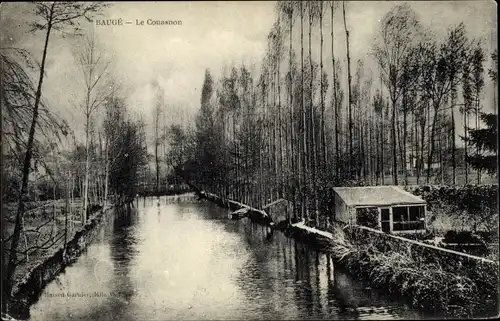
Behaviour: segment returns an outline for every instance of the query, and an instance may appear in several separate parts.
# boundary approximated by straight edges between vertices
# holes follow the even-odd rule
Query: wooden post
[[[424,228],[426,231],[427,227],[426,221],[427,217],[427,205],[424,205],[424,222],[423,220],[424,224]]]
[[[52,216],[53,224],[53,240],[56,236],[57,234],[57,230],[56,213],[56,202],[54,198],[53,207],[53,218]]]
[[[390,233],[394,232],[393,231],[393,208],[391,205],[389,208],[389,212],[390,228]]]
[[[70,210],[70,199],[69,180],[70,174],[68,171],[68,178],[69,179],[65,180],[66,188],[66,195],[65,214],[65,231],[64,244],[64,248],[63,253],[66,254],[67,239],[68,233],[68,214]]]
[[[382,208],[378,207],[378,229],[382,230],[381,219],[381,209]]]

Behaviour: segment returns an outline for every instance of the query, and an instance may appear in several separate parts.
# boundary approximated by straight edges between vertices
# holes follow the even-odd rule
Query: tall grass
[[[333,231],[335,239],[329,251],[354,274],[363,278],[369,282],[372,287],[382,289],[397,296],[403,296],[407,298],[412,306],[416,308],[455,317],[471,317],[480,313],[482,302],[478,302],[478,285],[460,269],[451,269],[446,266],[447,262],[442,262],[438,260],[428,261],[408,245],[404,245],[396,247],[386,246],[381,246],[381,242],[371,238],[353,238],[354,231],[337,227]]]
[[[471,231],[471,226],[463,218],[468,214],[462,211],[458,212],[452,206],[443,202],[444,203],[436,203],[432,210],[428,212],[426,225],[428,230],[435,235],[439,235],[443,236],[449,231]]]

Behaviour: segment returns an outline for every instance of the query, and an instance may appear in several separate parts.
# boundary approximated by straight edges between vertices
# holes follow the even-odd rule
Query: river
[[[382,297],[336,267],[328,255],[317,252],[277,231],[271,233],[264,227],[252,223],[245,219],[238,221],[228,219],[226,210],[206,202],[179,202],[173,197],[162,197],[159,206],[153,198],[140,199],[133,210],[108,213],[95,240],[78,259],[45,288],[39,300],[30,308],[31,320],[116,320],[283,319],[419,319],[423,317],[402,303]]]

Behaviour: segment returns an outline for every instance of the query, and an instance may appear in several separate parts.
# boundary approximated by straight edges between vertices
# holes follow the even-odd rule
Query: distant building
[[[388,233],[411,233],[425,230],[426,202],[420,198],[395,186],[371,186],[367,187],[333,187],[334,195],[333,213],[336,221],[348,224],[365,226],[381,230]]]
[[[415,155],[420,155],[421,151],[417,151],[416,149],[408,149],[406,153],[406,169],[409,175],[416,175],[418,167],[425,172],[428,168],[428,149],[426,146],[424,149],[424,155],[422,159],[423,163],[419,164],[420,160]],[[446,168],[452,168],[453,160],[451,148],[443,152],[441,156],[439,150],[436,149],[433,155],[431,166],[431,170],[435,171],[439,171],[441,167]],[[464,168],[465,153],[463,147],[455,147],[455,164],[456,168]],[[470,155],[473,152],[469,151]]]

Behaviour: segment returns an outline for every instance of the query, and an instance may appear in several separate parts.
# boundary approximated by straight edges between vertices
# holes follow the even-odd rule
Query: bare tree
[[[164,93],[162,88],[157,84],[159,83],[154,82],[153,86],[157,92],[156,93],[156,97],[155,108],[153,113],[154,125],[154,150],[156,170],[156,183],[155,192],[159,203],[159,193],[160,175],[159,156],[158,149],[160,142],[161,138],[159,133],[160,127],[159,121],[162,113],[164,110]]]
[[[294,85],[293,52],[293,27],[296,14],[296,2],[292,1],[282,1],[278,3],[278,9],[284,22],[288,27],[284,31],[288,36],[288,70],[286,83],[288,91],[289,117],[289,136],[290,144],[289,149],[291,154],[290,163],[290,181],[295,181],[298,173],[297,169],[300,162],[300,154],[296,150],[295,146],[297,139],[297,134],[296,134],[294,117],[295,113],[294,104],[294,93],[293,89]],[[296,220],[297,214],[296,200],[297,195],[295,187],[291,189],[292,194],[291,196],[293,200],[292,205],[292,209],[294,220]]]
[[[452,184],[456,184],[456,140],[455,136],[456,134],[455,113],[457,97],[457,89],[460,79],[460,68],[463,63],[464,51],[466,48],[465,43],[465,28],[463,23],[450,32],[449,39],[451,43],[459,44],[461,46],[454,46],[456,51],[449,56],[449,75],[451,87],[450,90],[450,100],[451,104],[450,109],[451,116],[452,136]]]
[[[351,79],[350,61],[349,44],[349,32],[347,28],[345,9],[345,1],[342,1],[343,7],[342,7],[344,26],[346,37],[346,44],[347,64],[348,86],[348,121],[349,135],[348,139],[349,143],[348,170],[348,179],[352,179],[352,171],[353,149],[352,143],[353,141],[353,133],[352,110],[352,102]]]
[[[381,32],[373,47],[373,54],[378,63],[382,76],[383,81],[388,89],[391,103],[391,113],[392,111],[391,125],[393,172],[393,183],[397,185],[398,181],[396,130],[396,106],[403,92],[403,88],[401,85],[401,80],[404,75],[404,71],[402,67],[404,66],[406,57],[412,49],[415,42],[420,34],[420,24],[413,10],[406,3],[395,7],[388,13],[385,16],[381,22]]]
[[[337,107],[338,103],[337,102],[337,74],[335,57],[334,50],[334,13],[337,6],[337,1],[330,1],[331,29],[331,45],[332,67],[332,85],[333,91],[332,100],[334,124],[334,133],[335,149],[334,158],[335,170],[335,180],[338,180],[340,171],[340,163],[339,134],[340,136],[339,127],[339,111]]]
[[[116,88],[111,82],[109,78],[110,74],[110,60],[105,55],[103,50],[99,47],[95,33],[91,30],[89,33],[79,44],[78,50],[75,55],[79,65],[84,85],[84,98],[80,106],[83,111],[85,118],[85,149],[86,153],[85,164],[85,175],[83,201],[82,224],[84,224],[87,218],[87,214],[89,193],[89,175],[90,161],[89,138],[91,130],[92,118],[97,109],[110,97],[114,94]]]
[[[301,129],[302,147],[298,154],[302,154],[301,163],[302,174],[301,195],[302,196],[301,203],[301,218],[305,217],[307,222],[309,215],[308,209],[306,205],[308,200],[306,191],[307,181],[307,170],[308,168],[306,158],[307,135],[306,124],[306,114],[305,103],[304,101],[305,97],[303,92],[304,88],[304,43],[303,45],[304,31],[303,25],[304,23],[304,13],[305,9],[302,0],[299,4],[300,20],[300,31],[301,51],[300,55],[301,59],[301,88],[300,92],[301,100],[302,122]]]
[[[443,43],[439,44],[437,42],[430,40],[423,42],[420,48],[421,54],[418,60],[420,61],[420,74],[419,89],[429,101],[431,107],[433,111],[433,115],[429,138],[430,142],[427,164],[427,180],[429,180],[431,173],[431,167],[435,150],[435,134],[440,112],[448,96],[453,95],[454,88],[460,80],[457,76],[457,71],[456,66],[465,61],[463,58],[464,52],[468,46],[468,40],[465,35],[465,31],[462,24],[450,30],[448,36]]]

